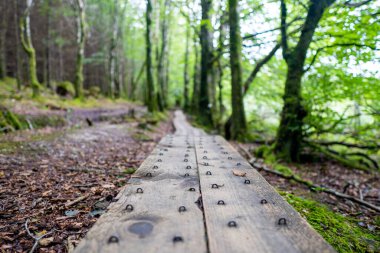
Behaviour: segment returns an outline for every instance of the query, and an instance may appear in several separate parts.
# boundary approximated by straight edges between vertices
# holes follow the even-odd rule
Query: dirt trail
[[[72,112],[75,119],[89,118],[95,122],[101,117],[105,117],[110,120],[79,129],[55,129],[47,128],[34,131],[29,131],[8,135],[0,136],[0,171],[0,249],[6,252],[23,251],[28,251],[32,248],[34,241],[25,228],[25,224],[28,219],[28,228],[33,235],[38,236],[51,232],[39,242],[38,251],[43,252],[52,251],[65,252],[84,236],[87,231],[101,214],[122,186],[126,183],[134,169],[137,168],[162,137],[173,130],[170,120],[153,125],[142,122],[140,118],[124,120],[124,116],[128,114],[129,108],[112,110],[85,110]]]

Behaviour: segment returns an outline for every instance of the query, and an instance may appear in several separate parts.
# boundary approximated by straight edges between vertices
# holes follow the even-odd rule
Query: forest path
[[[76,249],[76,252],[208,252],[214,253],[233,252],[334,252],[333,248],[318,234],[307,223],[226,140],[219,136],[211,136],[190,125],[181,111],[177,111],[174,118],[175,134],[164,137],[151,154],[144,162],[117,197],[117,201],[109,206],[108,212],[101,217]]]

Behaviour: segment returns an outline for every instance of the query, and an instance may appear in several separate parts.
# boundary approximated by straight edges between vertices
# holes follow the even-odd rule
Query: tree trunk
[[[7,23],[8,19],[7,14],[8,14],[7,1],[2,0],[0,4],[0,13],[2,13],[0,23],[0,79],[1,79],[5,78],[7,74],[6,61],[6,41]]]
[[[18,5],[18,1],[14,1],[14,20],[15,24],[14,28],[16,40],[15,50],[16,52],[16,73],[17,88],[19,92],[21,89],[22,76],[21,65],[22,65],[21,62],[22,62],[20,52],[20,35],[19,26],[17,25],[19,21],[19,12],[18,14],[19,9]]]
[[[83,95],[83,79],[84,81],[83,72],[84,59],[85,39],[85,11],[84,0],[76,0],[77,15],[76,19],[77,27],[77,42],[78,48],[76,61],[75,82],[74,80],[75,93],[75,97],[80,99]]]
[[[45,51],[46,57],[45,62],[46,60],[45,67],[45,80],[46,86],[47,88],[51,88],[51,15],[52,9],[51,11],[52,5],[52,0],[47,0],[48,7],[47,20],[47,39],[45,47]]]
[[[194,45],[194,49],[195,57],[193,73],[193,85],[192,104],[192,112],[198,114],[199,109],[199,105],[200,85],[200,75],[199,77],[200,69],[199,58],[198,41],[198,37],[196,32],[195,30],[193,39]]]
[[[33,46],[32,41],[30,25],[30,12],[33,4],[33,0],[26,0],[26,9],[20,21],[20,37],[22,45],[28,57],[29,75],[31,85],[33,92],[33,97],[38,97],[40,93],[41,84],[38,80],[37,74],[36,59],[36,55],[35,50]]]
[[[111,36],[109,52],[109,81],[110,85],[109,90],[109,95],[111,99],[115,98],[116,75],[116,49],[117,45],[118,29],[119,24],[117,6],[117,0],[115,0],[114,3],[112,12],[113,24],[112,36]]]
[[[152,15],[152,4],[151,0],[147,0],[146,21],[146,65],[147,85],[146,94],[147,92],[146,102],[149,112],[157,112],[158,108],[157,100],[157,96],[155,90],[154,82],[153,78],[152,61],[152,50],[151,37]]]
[[[190,107],[189,98],[189,85],[190,81],[189,74],[189,55],[190,31],[190,26],[189,21],[188,19],[186,26],[187,24],[186,31],[186,43],[185,54],[184,73],[184,102],[183,107],[185,111],[188,111]]]
[[[161,16],[160,26],[161,30],[161,47],[159,51],[158,64],[157,69],[158,79],[159,93],[161,98],[160,102],[162,109],[167,108],[167,94],[168,90],[167,89],[167,71],[168,65],[167,67],[168,49],[168,43],[169,21],[169,17],[171,0],[165,0],[163,8],[163,13],[159,16]]]
[[[211,125],[212,121],[211,112],[209,102],[210,102],[209,97],[208,91],[212,81],[212,64],[210,61],[212,58],[212,40],[211,35],[212,31],[211,18],[212,0],[201,0],[202,13],[201,30],[200,41],[201,39],[201,78],[200,85],[199,104],[199,108],[198,112],[202,122],[207,125]]]
[[[312,0],[309,6],[307,17],[303,26],[299,40],[296,46],[292,51],[288,49],[286,29],[286,6],[284,0],[281,0],[281,28],[283,55],[288,66],[287,76],[285,84],[284,103],[283,109],[281,115],[280,125],[278,129],[276,140],[275,149],[276,155],[287,161],[299,161],[301,149],[303,120],[308,113],[302,105],[301,86],[301,82],[304,71],[304,66],[306,55],[316,28],[324,12],[335,0]]]
[[[238,4],[238,0],[229,0],[229,13],[230,35],[230,61],[231,75],[232,97],[231,137],[231,139],[240,139],[244,138],[246,127],[245,111],[244,109],[242,87],[242,79],[241,56],[241,40],[239,22],[239,14],[237,8]]]

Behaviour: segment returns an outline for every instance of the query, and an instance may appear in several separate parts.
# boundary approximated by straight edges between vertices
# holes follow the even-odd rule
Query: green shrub
[[[71,82],[67,81],[65,81],[57,84],[56,89],[56,93],[59,95],[64,97],[69,96],[73,96],[75,95],[75,91],[74,86]]]

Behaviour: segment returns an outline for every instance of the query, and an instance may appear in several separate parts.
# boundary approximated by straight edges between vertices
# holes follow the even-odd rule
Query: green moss
[[[74,86],[71,82],[67,81],[65,81],[57,84],[56,89],[57,94],[62,95],[60,96],[65,96],[69,95],[73,97],[75,95],[75,91]]]
[[[149,136],[144,133],[140,132],[136,133],[135,132],[132,136],[135,140],[140,141],[152,141],[152,140]]]
[[[359,221],[353,218],[347,217],[332,211],[326,206],[311,200],[295,196],[291,194],[280,192],[280,193],[308,222],[312,227],[322,235],[325,240],[329,243],[339,252],[380,252],[380,234],[375,232],[373,233],[367,229],[359,226],[358,223]]]
[[[25,128],[25,124],[21,121],[17,115],[11,112],[11,111],[4,107],[0,107],[0,132],[6,132],[24,129]]]
[[[62,127],[66,125],[66,121],[64,117],[57,115],[41,115],[37,116],[33,116],[35,117],[29,119],[33,127],[36,128],[53,127]]]
[[[128,168],[124,170],[123,173],[126,174],[134,174],[136,170],[135,168]]]

